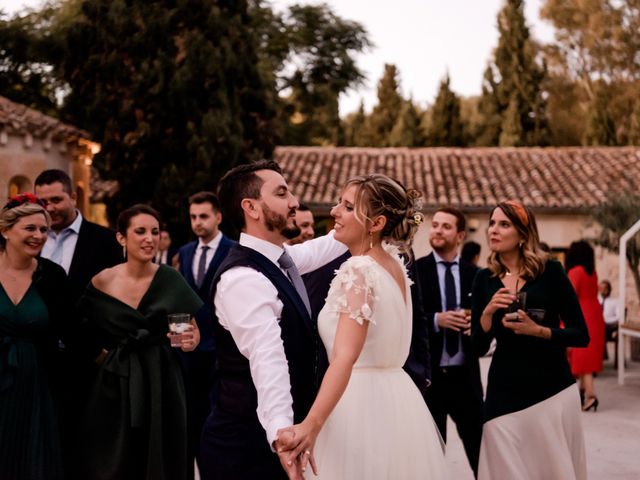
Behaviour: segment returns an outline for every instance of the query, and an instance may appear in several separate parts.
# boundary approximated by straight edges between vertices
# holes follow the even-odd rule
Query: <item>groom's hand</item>
[[[278,451],[278,455],[281,465],[285,471],[287,475],[289,480],[304,480],[302,468],[300,460],[291,461],[290,457],[286,451]]]
[[[296,439],[295,433],[292,426],[277,430],[276,440],[274,442],[274,449],[279,453],[288,451],[292,450],[297,447],[299,443]]]

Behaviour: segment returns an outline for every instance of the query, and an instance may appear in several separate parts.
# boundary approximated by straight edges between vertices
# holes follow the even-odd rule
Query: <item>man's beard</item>
[[[295,238],[300,235],[301,231],[297,224],[290,228],[287,224],[287,217],[284,216],[273,211],[263,202],[263,211],[265,215],[265,225],[269,231],[277,231],[289,240]],[[291,211],[295,213],[295,210]]]

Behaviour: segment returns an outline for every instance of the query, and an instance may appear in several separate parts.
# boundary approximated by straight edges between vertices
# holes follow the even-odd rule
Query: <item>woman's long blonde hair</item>
[[[492,209],[489,217],[490,219],[496,209],[500,208],[502,212],[506,215],[521,236],[521,241],[519,245],[519,251],[522,263],[520,273],[523,278],[528,281],[535,279],[544,271],[549,255],[540,248],[540,241],[535,217],[529,208],[525,206],[520,202],[515,200],[509,200],[500,203]],[[491,252],[488,258],[488,268],[494,275],[499,277],[505,274],[508,270],[501,261],[499,252]]]

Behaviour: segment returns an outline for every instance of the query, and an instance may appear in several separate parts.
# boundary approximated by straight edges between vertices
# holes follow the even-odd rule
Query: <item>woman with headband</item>
[[[485,414],[478,475],[480,479],[507,478],[547,478],[586,479],[586,462],[579,393],[567,361],[566,348],[586,345],[589,341],[586,325],[574,290],[561,265],[541,250],[535,218],[530,210],[517,201],[506,201],[497,205],[491,213],[487,234],[491,253],[488,259],[489,267],[477,273],[472,294],[472,344],[480,356],[487,352],[493,337],[497,342],[489,373],[485,404]]]
[[[51,220],[41,201],[32,194],[21,194],[11,198],[0,212],[0,454],[0,477],[8,479],[63,479],[56,413],[50,390],[47,368],[51,363],[50,355],[55,351],[61,324],[69,319],[66,274],[60,266],[39,256],[46,239]]]

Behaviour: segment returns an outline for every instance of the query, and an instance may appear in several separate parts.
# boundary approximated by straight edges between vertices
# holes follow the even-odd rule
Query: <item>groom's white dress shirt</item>
[[[278,429],[293,425],[293,415],[288,366],[279,325],[283,304],[278,298],[278,290],[268,278],[253,268],[245,267],[233,267],[221,276],[214,299],[216,314],[221,325],[230,332],[240,352],[249,360],[252,379],[257,391],[258,405],[257,412],[258,418],[266,433],[269,444],[273,445]],[[345,245],[335,240],[331,231],[329,234],[301,244],[285,247],[301,274],[315,270],[344,253],[347,249]],[[242,232],[239,243],[260,253],[280,268],[278,261],[284,250],[278,246]]]

